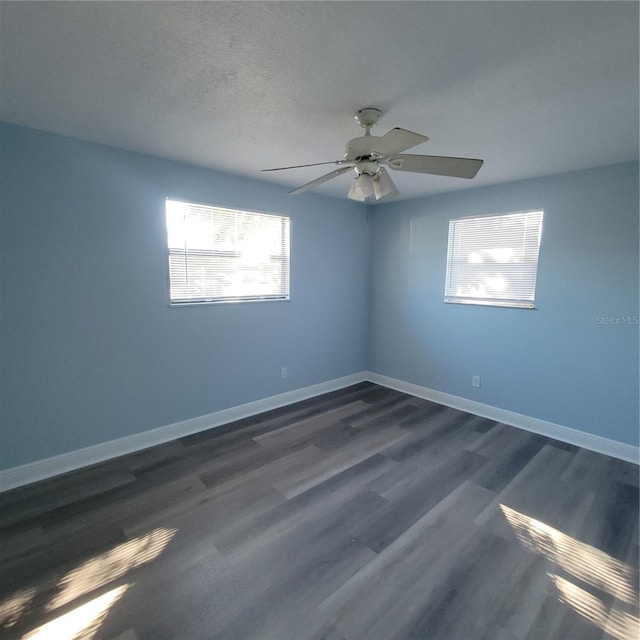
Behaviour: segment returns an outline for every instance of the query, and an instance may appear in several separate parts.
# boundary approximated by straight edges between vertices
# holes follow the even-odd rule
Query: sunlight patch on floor
[[[125,584],[110,591],[70,611],[22,636],[22,640],[92,640],[102,624],[110,609],[124,594],[130,585]]]
[[[0,604],[0,625],[6,629],[10,628],[16,624],[33,599],[36,593],[36,588],[31,588],[16,592],[9,598]]]
[[[105,585],[121,577],[131,570],[137,568],[150,562],[160,555],[176,533],[177,529],[157,528],[149,533],[122,544],[85,562],[62,577],[57,585],[58,592],[47,605],[46,610],[51,611],[70,602],[81,596]]]
[[[638,593],[635,587],[634,569],[599,549],[581,542],[543,522],[527,516],[501,503],[501,509],[520,543],[528,550],[544,557],[575,578],[615,598],[614,604],[610,609],[602,599],[569,580],[556,574],[549,574],[557,591],[559,600],[588,621],[619,640],[637,640],[640,636],[640,619],[625,609],[638,608]]]
[[[560,601],[569,606],[583,617],[600,628],[619,640],[637,640],[640,636],[640,622],[637,617],[614,606],[609,613],[603,602],[597,597],[569,581],[553,574],[551,577],[560,595]]]

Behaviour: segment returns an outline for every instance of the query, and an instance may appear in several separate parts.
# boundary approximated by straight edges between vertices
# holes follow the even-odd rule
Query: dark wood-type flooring
[[[416,639],[441,640],[638,640],[638,466],[623,462],[368,383],[364,383],[0,495],[0,624],[6,639],[200,640],[225,639],[287,640]]]

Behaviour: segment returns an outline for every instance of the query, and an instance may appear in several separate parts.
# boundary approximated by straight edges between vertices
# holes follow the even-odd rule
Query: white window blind
[[[445,291],[445,302],[530,308],[534,307],[537,270],[543,215],[543,210],[488,216],[462,218],[449,221],[449,228]]]
[[[290,223],[288,217],[221,208],[166,199],[166,215],[169,257],[170,299],[172,304],[257,300],[280,300],[289,298],[289,237]]]

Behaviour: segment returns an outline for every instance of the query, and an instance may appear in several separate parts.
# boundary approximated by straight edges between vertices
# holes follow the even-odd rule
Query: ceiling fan
[[[349,171],[353,168],[357,174],[353,185],[347,195],[351,199],[364,202],[373,195],[376,200],[393,197],[399,193],[385,166],[393,170],[472,179],[483,165],[483,160],[464,158],[405,154],[401,152],[427,141],[429,137],[401,128],[394,128],[383,136],[372,136],[370,131],[376,124],[382,113],[378,108],[368,107],[357,111],[355,118],[365,130],[364,136],[347,141],[344,159],[332,161],[267,169],[261,170],[266,172],[332,164],[340,167],[289,192],[289,195],[299,194]]]

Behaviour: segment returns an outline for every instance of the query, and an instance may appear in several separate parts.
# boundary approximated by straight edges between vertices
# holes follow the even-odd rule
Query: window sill
[[[539,310],[534,304],[524,303],[520,304],[516,303],[484,301],[460,300],[450,300],[444,299],[445,304],[451,304],[473,306],[493,307],[502,308],[507,308],[525,310]]]
[[[177,302],[170,302],[168,306],[171,308],[185,308],[203,306],[248,303],[286,302],[290,301],[290,297],[284,298],[263,298],[241,299],[209,300]]]

